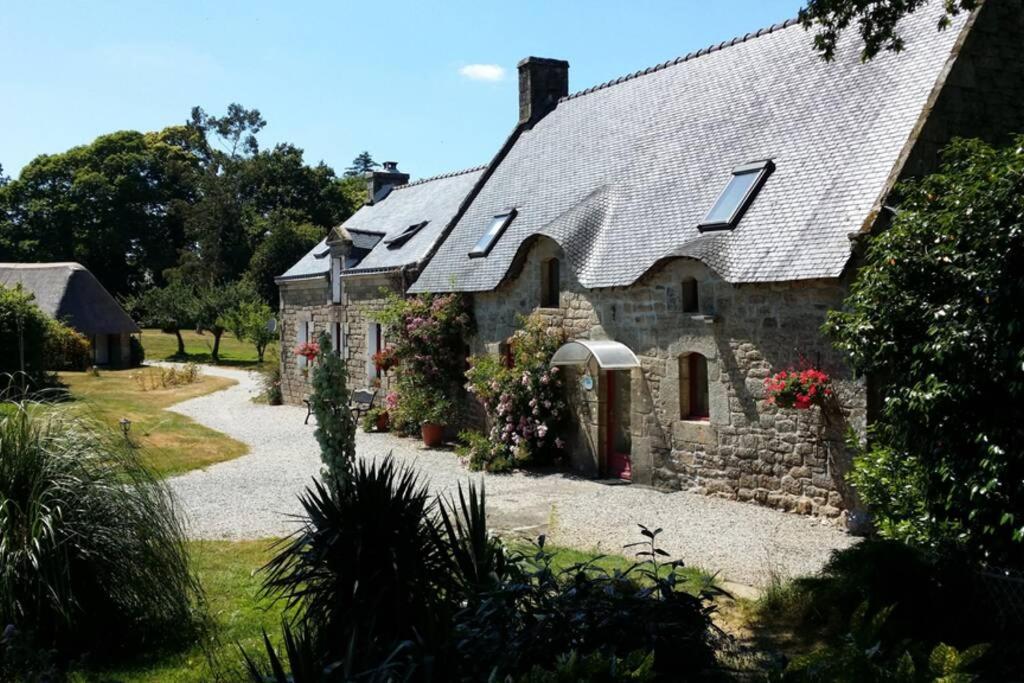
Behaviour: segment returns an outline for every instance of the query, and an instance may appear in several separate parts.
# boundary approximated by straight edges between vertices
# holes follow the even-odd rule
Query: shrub
[[[1024,278],[1019,277],[1024,263],[1024,136],[1018,136],[1008,145],[998,149],[979,141],[956,140],[946,149],[938,173],[901,186],[899,208],[889,228],[873,236],[842,311],[829,313],[826,328],[857,370],[884,383],[884,399],[871,435],[872,442],[892,452],[892,457],[917,462],[902,485],[918,487],[927,513],[920,519],[931,543],[966,547],[979,562],[1024,567],[1024,384],[1021,380],[1021,350],[1024,346]],[[889,508],[866,492],[865,501],[883,514],[904,514],[913,508]],[[882,523],[894,529],[904,520],[896,518]]]
[[[378,315],[380,322],[386,326],[390,347],[381,359],[389,367],[395,367],[399,400],[396,423],[400,431],[418,431],[420,425],[429,422],[445,425],[456,425],[459,420],[458,409],[465,397],[463,386],[466,367],[466,341],[474,332],[475,328],[466,297],[460,294],[434,295],[427,294],[408,298],[386,291],[387,305]]]
[[[347,385],[347,372],[345,364],[337,354],[332,351],[329,336],[321,334],[317,348],[316,360],[313,369],[312,392],[310,396],[310,407],[318,422],[314,434],[319,444],[326,474],[340,481],[348,480],[353,470],[355,455],[355,421],[349,409],[351,397]]]
[[[486,439],[466,435],[464,452],[468,455],[471,468],[502,471],[530,463],[549,462],[561,455],[564,445],[557,435],[568,416],[560,370],[549,366],[551,358],[564,341],[564,335],[552,333],[541,317],[534,315],[520,321],[521,326],[508,341],[510,355],[502,359],[490,354],[472,357],[470,370],[466,373],[469,391],[479,399],[487,413],[489,428]]]
[[[130,363],[131,367],[137,367],[143,364],[145,360],[145,349],[140,338],[133,336],[129,337],[130,351]]]
[[[46,368],[50,370],[84,370],[92,364],[92,349],[89,339],[75,330],[49,318],[47,322],[43,356]]]
[[[195,624],[201,597],[200,587],[189,569],[183,527],[174,509],[170,492],[141,463],[137,453],[119,437],[89,422],[20,404],[0,417],[0,624],[13,625],[17,632],[31,638],[35,648],[56,650],[63,659],[87,651],[102,655],[120,647],[129,651],[186,635]]]
[[[275,406],[283,404],[283,396],[281,388],[282,379],[281,376],[281,367],[279,363],[272,363],[261,367],[260,371],[261,375],[261,380],[262,398],[270,405]]]

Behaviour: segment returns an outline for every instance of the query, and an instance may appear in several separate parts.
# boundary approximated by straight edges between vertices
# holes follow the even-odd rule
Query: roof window
[[[383,242],[389,248],[398,248],[416,234],[430,222],[428,221],[423,221],[406,228],[401,232],[393,236],[384,239]]]
[[[702,231],[708,230],[731,229],[735,226],[751,203],[769,175],[774,169],[774,164],[770,159],[743,165],[735,169],[730,180],[707,215],[698,227]]]
[[[472,258],[481,257],[486,257],[500,236],[516,216],[516,209],[510,209],[494,216],[489,225],[487,230],[481,237],[468,255]]]

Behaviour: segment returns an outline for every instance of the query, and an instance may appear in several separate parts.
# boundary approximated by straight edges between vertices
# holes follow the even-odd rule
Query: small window
[[[541,285],[541,306],[547,308],[557,308],[560,304],[560,261],[556,258],[552,258],[542,262]]]
[[[495,215],[492,220],[487,230],[468,254],[471,258],[480,257],[486,257],[499,237],[515,217],[516,211],[512,208],[511,210]]]
[[[680,398],[681,418],[685,420],[709,420],[709,393],[707,359],[699,353],[682,354],[679,359],[680,391]]]
[[[401,232],[393,236],[384,239],[384,244],[390,249],[398,248],[416,234],[430,222],[428,221],[423,221],[406,228]]]
[[[682,281],[681,294],[682,311],[685,313],[695,313],[699,312],[698,284],[695,278],[686,278]]]
[[[732,177],[712,208],[698,227],[702,230],[730,229],[735,226],[751,203],[767,177],[774,169],[774,164],[769,160],[744,165],[734,170]]]

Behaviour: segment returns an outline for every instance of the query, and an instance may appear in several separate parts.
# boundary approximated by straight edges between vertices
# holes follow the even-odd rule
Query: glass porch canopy
[[[635,368],[640,367],[640,363],[635,354],[626,346],[619,342],[608,340],[573,340],[560,347],[553,356],[550,365],[555,366],[582,365],[588,362],[592,355],[601,368],[614,370]]]

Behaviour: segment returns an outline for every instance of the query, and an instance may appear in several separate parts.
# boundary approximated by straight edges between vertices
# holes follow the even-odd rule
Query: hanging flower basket
[[[372,359],[378,372],[386,372],[397,365],[397,357],[394,349],[390,347],[373,354]]]
[[[810,368],[802,370],[791,369],[778,372],[764,381],[766,402],[784,408],[793,408],[799,410],[806,410],[816,405],[822,407],[833,395],[829,375],[817,369]]]
[[[295,355],[298,356],[305,357],[309,363],[313,363],[320,352],[320,348],[318,342],[305,342],[296,347],[294,351]]]

